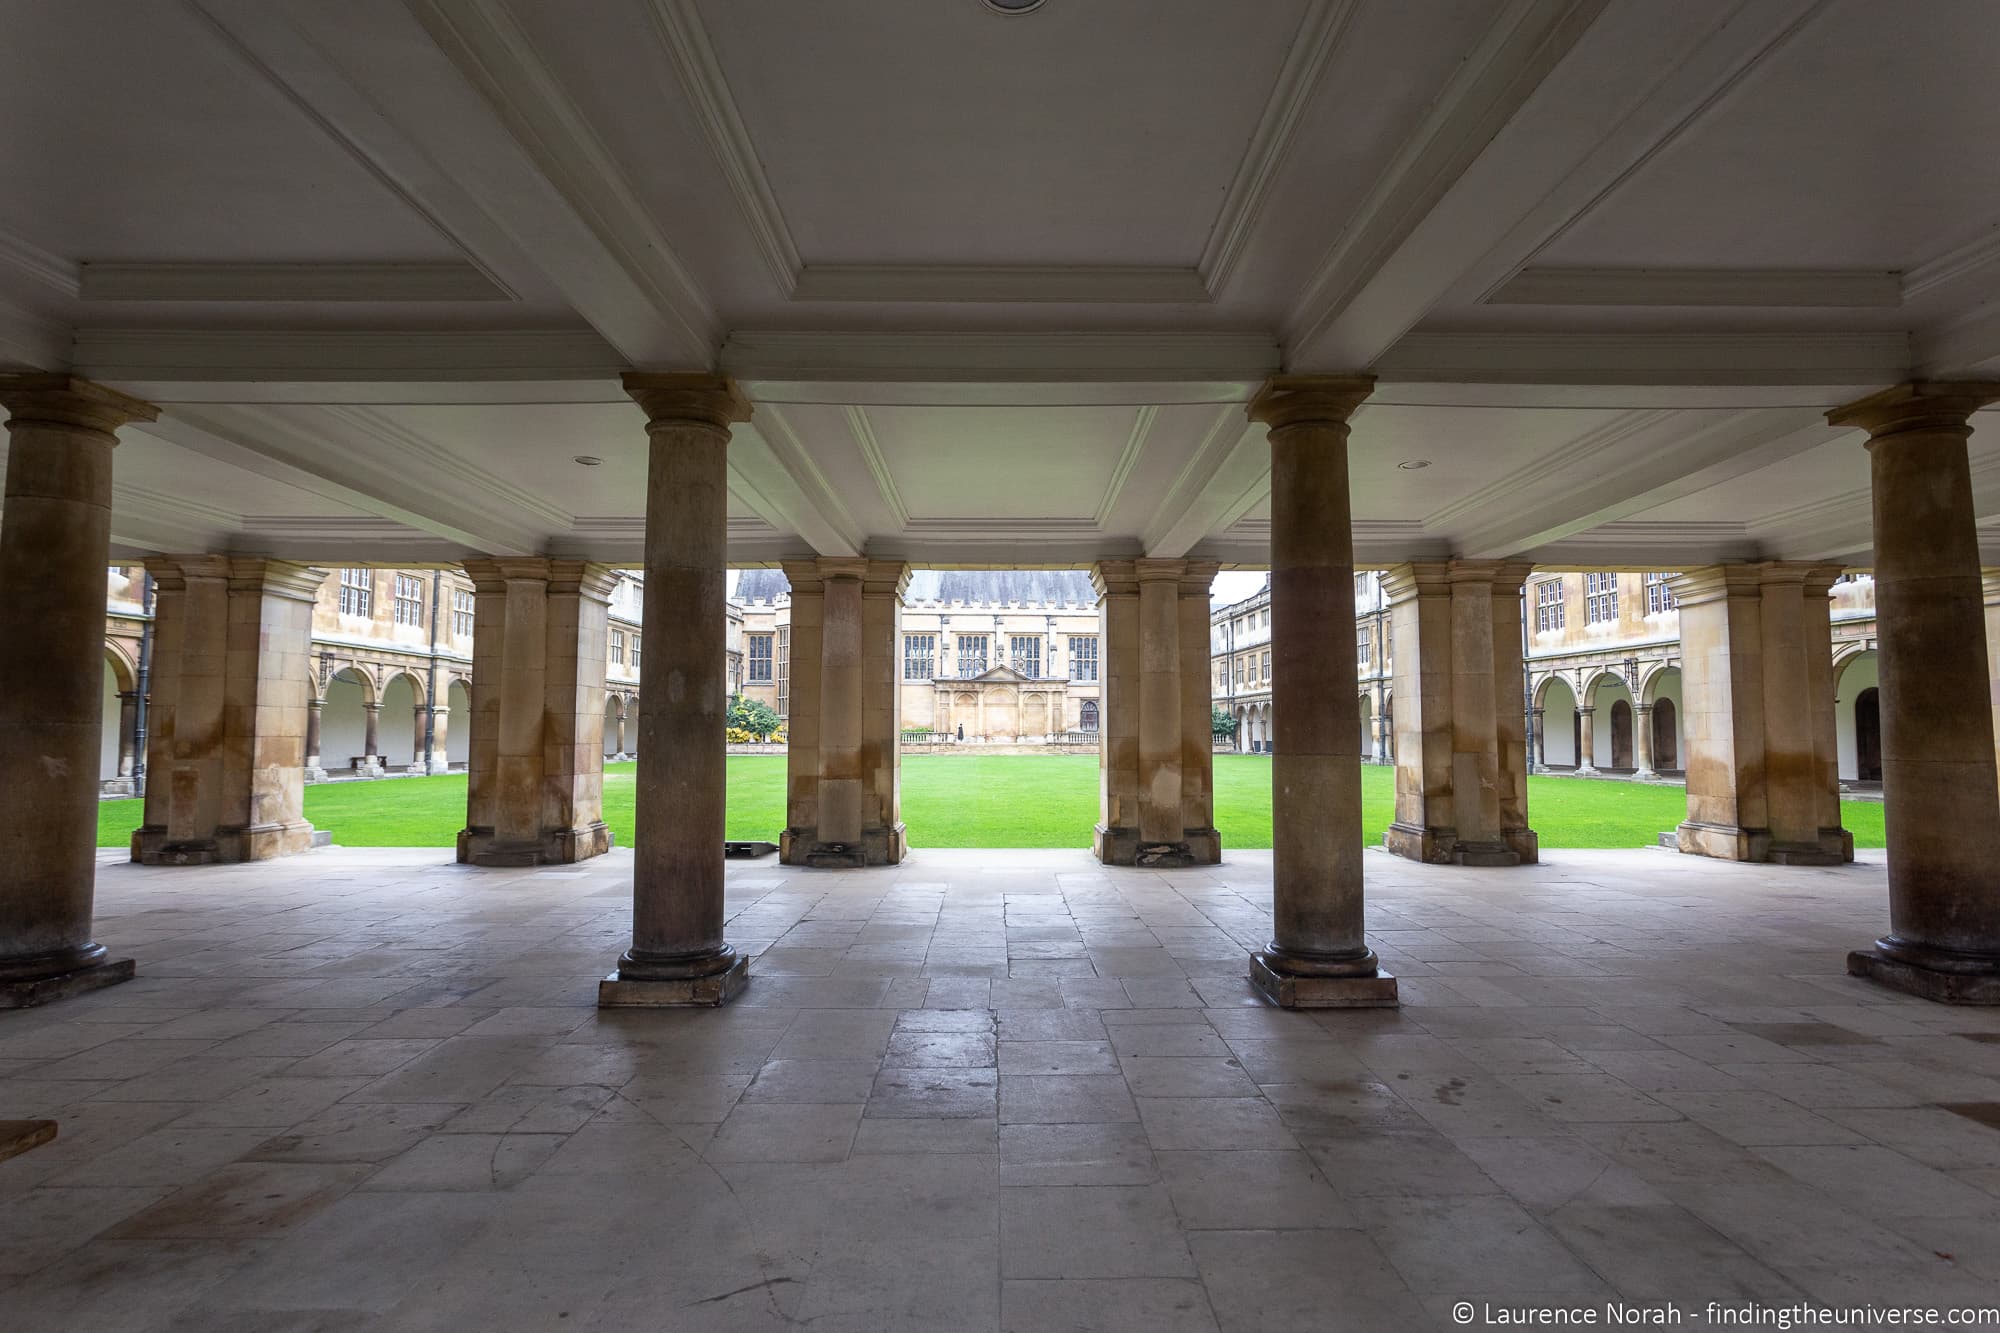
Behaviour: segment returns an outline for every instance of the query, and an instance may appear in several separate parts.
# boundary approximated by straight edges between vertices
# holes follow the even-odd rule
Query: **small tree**
[[[1218,739],[1232,742],[1238,731],[1238,721],[1233,715],[1222,709],[1212,707],[1212,725],[1213,735]]]
[[[760,741],[766,741],[783,726],[783,720],[769,704],[737,694],[731,698],[726,719],[726,727],[753,735]]]

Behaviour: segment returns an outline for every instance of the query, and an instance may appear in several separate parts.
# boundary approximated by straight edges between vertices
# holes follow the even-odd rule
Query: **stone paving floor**
[[[1842,870],[1743,868],[1654,851],[1553,853],[1538,869],[1469,871],[1368,856],[1373,943],[1404,985],[1402,1010],[1289,1014],[1253,1002],[1243,964],[1268,927],[1269,853],[1241,853],[1214,871],[1107,871],[1070,852],[920,852],[896,871],[816,872],[732,864],[730,937],[755,955],[751,989],[722,1011],[598,1013],[593,990],[627,938],[630,854],[567,870],[465,871],[434,852],[328,850],[279,864],[195,870],[101,866],[99,939],[140,962],[134,983],[41,1010],[0,1015],[0,1117],[58,1117],[60,1139],[0,1165],[0,1326],[10,1329],[1208,1330],[1449,1328],[1461,1299],[1512,1309],[1685,1301],[1786,1303],[2000,1305],[2000,1012],[1934,1007],[1845,978],[1842,957],[1885,925],[1881,854]]]

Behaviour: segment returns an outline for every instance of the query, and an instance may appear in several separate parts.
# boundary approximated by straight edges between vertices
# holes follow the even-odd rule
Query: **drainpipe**
[[[430,648],[427,685],[427,706],[425,712],[424,743],[424,773],[430,775],[434,763],[435,717],[437,693],[438,649],[438,622],[440,611],[442,568],[433,570],[430,630]]]
[[[148,572],[143,575],[141,606],[146,616],[142,623],[135,685],[133,786],[135,796],[144,797],[147,777],[148,721],[148,701],[155,616],[155,586],[153,576]]]

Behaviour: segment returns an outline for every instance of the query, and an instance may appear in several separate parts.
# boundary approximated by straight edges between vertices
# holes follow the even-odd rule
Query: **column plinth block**
[[[1398,1007],[1399,1000],[1396,978],[1381,968],[1372,950],[1357,960],[1330,960],[1308,959],[1271,948],[1250,955],[1249,976],[1252,986],[1272,1004],[1284,1008],[1343,1008]]]
[[[29,1008],[131,980],[135,973],[134,959],[110,959],[104,946],[93,944],[83,948],[35,956],[0,959],[0,1009]]]
[[[1852,951],[1847,958],[1847,972],[1922,998],[1940,1002],[1973,1005],[2000,1005],[2000,953],[1964,953],[1922,946],[1889,937],[1877,941],[1872,949]]]
[[[716,1007],[735,997],[750,983],[748,959],[738,954],[732,946],[724,945],[720,950],[691,956],[650,957],[629,951],[621,957],[618,970],[600,981],[598,1007]]]

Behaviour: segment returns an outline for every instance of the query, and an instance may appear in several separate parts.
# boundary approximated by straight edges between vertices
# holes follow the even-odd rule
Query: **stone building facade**
[[[305,728],[306,780],[464,770],[469,756],[477,592],[474,579],[461,567],[419,568],[342,567],[326,571],[312,603]],[[138,680],[155,616],[148,602],[170,569],[117,565],[108,570],[100,785],[105,795],[131,795],[139,741]],[[603,750],[606,759],[628,759],[636,752],[644,581],[638,570],[614,571],[607,601]]]
[[[1099,591],[1083,570],[947,571],[911,571],[898,616],[897,704],[899,731],[908,743],[999,745],[1095,742],[1102,723]],[[738,574],[732,608],[741,614],[741,691],[789,717],[792,703],[793,611],[790,577],[786,569],[745,569]]]

